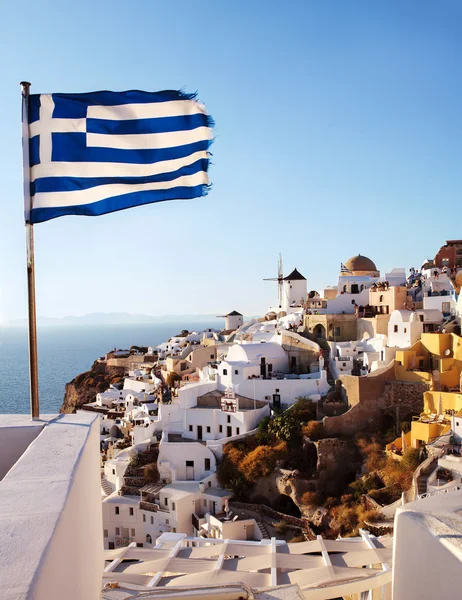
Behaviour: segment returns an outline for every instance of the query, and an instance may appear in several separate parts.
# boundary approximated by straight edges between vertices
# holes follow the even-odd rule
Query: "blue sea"
[[[184,321],[170,322],[163,323],[104,325],[38,327],[39,382],[40,410],[42,414],[58,412],[63,400],[66,383],[71,381],[79,373],[89,370],[94,360],[116,347],[125,349],[133,345],[146,346],[156,345],[179,333],[184,329],[199,331],[209,327],[217,327],[217,322],[189,323]],[[0,327],[0,413],[30,413],[29,386],[28,344],[26,327]]]

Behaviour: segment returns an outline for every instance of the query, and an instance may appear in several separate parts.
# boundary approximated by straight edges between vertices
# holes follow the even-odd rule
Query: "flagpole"
[[[30,188],[29,134],[28,127],[28,117],[27,113],[30,84],[29,82],[21,82],[22,104],[23,142],[24,193],[25,207],[26,231],[27,273],[28,303],[28,329],[29,351],[30,391],[31,419],[38,420],[40,415],[39,404],[38,377],[37,338],[35,285],[34,235],[33,226],[30,220],[31,203]]]

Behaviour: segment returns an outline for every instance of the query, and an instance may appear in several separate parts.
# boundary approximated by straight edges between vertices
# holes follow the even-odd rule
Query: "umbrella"
[[[437,412],[438,416],[442,415],[443,411],[443,406],[442,397],[441,393],[439,394],[438,407]]]
[[[406,435],[404,431],[402,431],[402,437],[401,435],[402,441],[402,449],[403,455],[407,448]]]

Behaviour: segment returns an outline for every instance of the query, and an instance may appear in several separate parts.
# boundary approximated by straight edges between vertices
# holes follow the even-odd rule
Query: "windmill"
[[[264,281],[277,281],[278,283],[278,290],[279,308],[282,308],[283,290],[283,271],[282,256],[283,255],[279,254],[278,267],[278,274],[276,278],[265,278]]]

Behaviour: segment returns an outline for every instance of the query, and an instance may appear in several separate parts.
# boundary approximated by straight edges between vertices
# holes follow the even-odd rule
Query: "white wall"
[[[142,523],[142,516],[139,507],[139,498],[127,496],[119,496],[115,494],[105,499],[102,504],[103,522],[103,530],[107,530],[109,536],[103,538],[105,550],[109,547],[109,542],[115,543],[115,546],[126,545],[126,542],[117,545],[117,539],[123,540],[123,528],[128,529],[127,541],[144,542],[144,533]],[[133,515],[130,514],[130,508],[133,511]],[[115,532],[117,527],[120,533]],[[119,514],[116,514],[117,507]]]
[[[462,587],[462,553],[460,547],[460,540],[462,533],[462,516],[455,511],[460,511],[462,492],[455,491],[442,495],[436,495],[398,508],[395,519],[394,530],[393,569],[393,600],[416,600],[446,598],[459,598]]]
[[[85,415],[63,415],[45,426],[0,484],[0,545],[4,568],[0,569],[0,587],[2,600],[17,600],[22,597],[37,600],[77,600],[100,597],[103,558],[99,445],[99,416],[89,413]]]
[[[199,481],[216,471],[216,460],[212,451],[202,444],[193,442],[181,443],[175,443],[162,441],[159,446],[159,455],[158,459],[159,471],[162,469],[161,478],[165,478],[180,481],[187,481],[187,476],[186,461],[194,461],[194,480]],[[205,471],[205,459],[210,459],[210,470]],[[167,468],[174,472],[174,476],[164,477]]]
[[[395,310],[391,314],[388,326],[388,346],[390,347],[407,348],[419,340],[423,331],[423,323],[418,320],[403,320],[402,311],[408,319],[410,319],[411,311],[406,311]]]
[[[256,399],[265,400],[265,396],[270,396],[272,402],[272,395],[277,393],[281,395],[281,402],[285,404],[293,404],[299,396],[312,396],[326,393],[329,389],[326,372],[324,370],[319,373],[315,373],[308,379],[265,379],[246,380],[234,387],[235,393],[251,398],[253,398],[255,384],[255,393]]]

